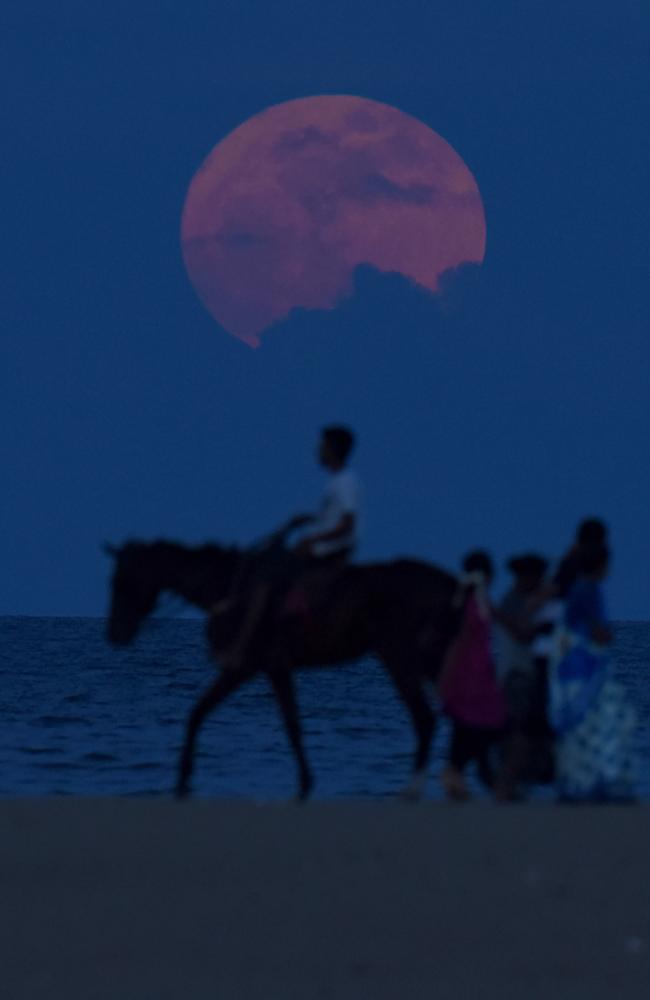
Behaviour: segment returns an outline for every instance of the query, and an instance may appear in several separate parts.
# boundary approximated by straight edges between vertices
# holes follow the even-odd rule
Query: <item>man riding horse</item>
[[[329,472],[318,515],[300,514],[290,519],[281,535],[310,525],[310,530],[292,550],[280,546],[272,547],[255,565],[255,576],[248,593],[234,594],[234,600],[245,600],[246,610],[235,639],[221,658],[223,669],[238,670],[263,620],[270,610],[277,614],[294,615],[304,611],[321,596],[334,571],[346,563],[355,550],[358,539],[360,512],[359,482],[355,473],[347,464],[354,445],[354,435],[346,426],[331,425],[322,430],[317,453],[318,462]]]
[[[176,790],[181,797],[190,793],[197,738],[206,718],[240,688],[262,674],[267,676],[298,767],[298,797],[307,798],[314,782],[303,744],[301,719],[295,695],[294,672],[305,668],[344,667],[365,658],[382,664],[411,719],[415,740],[409,795],[418,795],[426,774],[435,720],[424,686],[437,678],[446,651],[459,626],[456,577],[436,566],[410,557],[365,564],[346,564],[356,544],[359,525],[358,484],[347,464],[354,440],[347,427],[327,427],[321,435],[319,461],[330,473],[319,515],[294,517],[277,536],[278,544],[246,550],[212,544],[192,547],[162,540],[151,543],[133,541],[107,550],[115,561],[108,629],[109,641],[122,646],[132,641],[164,592],[175,593],[209,614],[207,633],[210,650],[223,667],[196,701],[189,715],[178,767]],[[308,523],[311,529],[293,550],[284,548],[284,536]]]

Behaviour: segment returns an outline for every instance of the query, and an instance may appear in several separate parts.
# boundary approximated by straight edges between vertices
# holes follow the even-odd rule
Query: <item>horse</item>
[[[189,716],[177,771],[176,794],[180,799],[189,795],[197,737],[205,718],[238,689],[263,672],[269,680],[298,769],[298,800],[306,800],[313,787],[313,778],[304,749],[293,679],[294,670],[310,667],[344,665],[371,654],[385,667],[396,691],[410,715],[415,741],[411,780],[404,793],[408,798],[418,799],[426,776],[435,718],[425,692],[426,681],[435,682],[447,649],[459,626],[460,612],[456,605],[457,581],[451,573],[419,559],[401,558],[393,561],[344,565],[329,577],[326,598],[315,602],[307,614],[266,615],[237,670],[222,670],[196,703]],[[131,541],[120,547],[106,547],[115,561],[107,633],[108,640],[116,646],[131,643],[145,618],[154,610],[161,593],[169,592],[209,613],[208,641],[215,660],[227,646],[233,630],[230,611],[223,612],[243,576],[255,576],[255,555],[248,550],[211,544],[192,547],[168,541],[145,542]]]

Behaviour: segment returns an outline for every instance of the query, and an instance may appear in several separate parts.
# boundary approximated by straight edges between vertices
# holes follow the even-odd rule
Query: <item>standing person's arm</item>
[[[492,612],[493,620],[515,640],[524,644],[529,643],[536,633],[531,620],[531,614],[528,607],[522,604],[522,598],[512,589],[503,598],[498,606],[493,606]]]
[[[609,645],[613,639],[613,633],[607,622],[602,592],[600,586],[594,586],[593,607],[593,618],[591,628],[591,637],[593,641],[599,645]]]
[[[612,640],[612,632],[607,623],[602,595],[599,585],[593,581],[579,581],[570,594],[567,612],[567,621],[569,628],[576,627],[598,645],[609,645]]]
[[[520,642],[525,644],[531,641],[534,637],[536,633],[536,629],[530,622],[527,616],[511,614],[497,606],[493,611],[493,615],[494,621],[508,632],[512,637]]]

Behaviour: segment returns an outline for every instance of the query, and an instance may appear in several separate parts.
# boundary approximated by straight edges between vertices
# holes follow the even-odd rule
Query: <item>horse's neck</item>
[[[165,554],[164,563],[161,575],[161,592],[170,592],[180,597],[185,601],[206,611],[219,601],[227,597],[231,590],[233,580],[240,557],[235,550],[222,548],[216,545],[189,548],[179,545],[170,545]]]

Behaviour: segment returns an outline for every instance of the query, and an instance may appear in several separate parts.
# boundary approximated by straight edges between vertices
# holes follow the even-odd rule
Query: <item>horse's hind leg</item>
[[[189,784],[192,773],[196,741],[200,728],[208,714],[250,678],[251,674],[232,671],[222,673],[215,682],[201,697],[192,710],[187,724],[184,744],[179,763],[176,790],[176,794],[178,798],[186,797],[190,790]]]
[[[424,694],[420,678],[413,675],[404,676],[400,670],[389,666],[389,672],[397,690],[411,717],[416,736],[416,746],[411,780],[403,792],[405,798],[416,800],[421,796],[426,778],[435,721],[435,716]]]
[[[293,679],[288,671],[269,672],[269,676],[283,720],[287,734],[297,762],[299,775],[298,799],[302,801],[308,797],[313,785],[313,781],[304,750],[302,739],[302,728],[300,722],[295,694]]]

